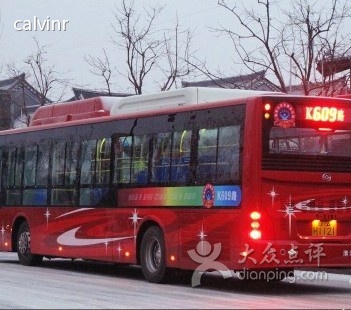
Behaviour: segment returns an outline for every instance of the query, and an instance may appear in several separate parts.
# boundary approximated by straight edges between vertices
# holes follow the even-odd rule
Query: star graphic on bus
[[[49,219],[50,215],[51,215],[48,208],[47,208],[45,213],[44,214],[45,218],[46,216],[46,222],[48,228]]]
[[[200,230],[198,235],[197,235],[200,239],[200,241],[204,241],[205,237],[207,237],[206,233],[205,235],[204,226],[204,222],[203,224],[204,218],[202,218],[202,223],[201,230]]]
[[[290,194],[288,204],[285,204],[285,210],[279,210],[279,212],[281,212],[285,213],[284,217],[288,217],[289,225],[289,236],[291,236],[292,218],[293,217],[295,217],[296,219],[295,213],[297,212],[301,212],[300,210],[296,210],[295,207],[295,205],[292,205],[291,195]]]
[[[117,251],[120,259],[121,256],[122,248],[120,244],[120,242],[117,248]]]
[[[341,202],[345,205],[343,206],[347,206],[349,202],[346,196],[345,196],[343,200]]]
[[[132,220],[132,224],[137,225],[139,220],[143,219],[139,217],[138,218],[138,213],[136,209],[134,209],[134,212],[133,212],[131,217],[128,218]]]
[[[2,225],[1,229],[0,232],[1,230],[2,242],[4,239],[4,235],[6,230],[5,229],[4,225]]]
[[[202,223],[201,230],[199,232],[198,236],[200,240],[197,246],[197,249],[199,253],[205,253],[206,248],[206,244],[208,244],[208,242],[204,240],[207,236],[207,234],[205,234],[203,222]]]
[[[275,191],[274,186],[270,192],[268,192],[268,195],[270,195],[272,200],[272,206],[274,205],[274,201],[275,199],[279,194]]]
[[[132,220],[132,225],[134,225],[134,238],[136,241],[136,228],[138,224],[138,221],[142,219],[142,218],[138,216],[138,213],[136,209],[134,209],[134,212],[133,212],[131,217],[127,218]]]
[[[198,235],[198,236],[200,239],[200,241],[203,241],[207,236],[204,231],[203,228],[203,226]]]

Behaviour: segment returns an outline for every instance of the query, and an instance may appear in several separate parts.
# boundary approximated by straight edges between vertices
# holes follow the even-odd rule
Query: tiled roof
[[[117,93],[113,92],[109,93],[105,91],[92,90],[86,89],[76,88],[72,88],[74,95],[73,97],[66,101],[72,101],[81,99],[85,99],[102,96],[124,97],[130,96],[134,94],[122,93]]]
[[[246,75],[242,75],[218,79],[207,80],[195,82],[182,82],[182,87],[217,87],[235,89],[261,90],[280,91],[278,87],[267,79],[265,77],[265,71],[261,71]]]
[[[3,80],[0,81],[0,90],[4,91],[8,91],[9,90],[13,87],[20,81],[23,80],[21,81],[25,80],[25,74],[23,73],[20,75],[9,79]]]
[[[23,73],[15,77],[3,80],[0,80],[0,93],[11,93],[13,94],[19,92],[17,91],[22,91],[23,87],[26,89],[26,93],[30,96],[35,100],[38,101],[41,96],[39,92],[30,84],[26,81],[25,77],[25,73]],[[49,98],[45,98],[45,103],[49,103],[52,102]]]
[[[260,71],[256,73],[245,75],[235,76],[227,78],[194,82],[182,82],[182,87],[217,87],[237,89],[258,90],[280,91],[279,87],[265,78],[265,71]],[[348,88],[348,82],[347,77],[344,76],[331,82],[321,83],[309,83],[309,96],[336,96],[350,92],[350,88]],[[298,95],[304,95],[304,90],[302,85],[292,85],[287,87],[287,94]]]
[[[343,71],[351,69],[351,56],[344,56],[340,57],[328,57],[320,59],[317,63],[316,69],[324,76],[330,76]]]
[[[347,94],[350,89],[348,87],[348,82],[347,77],[343,77],[330,82],[326,82],[325,84],[321,83],[310,83],[309,86],[309,90],[308,95],[311,96],[335,96],[340,95]],[[287,92],[288,94],[297,95],[303,95],[304,93],[303,86],[301,85],[293,85],[289,87],[287,87]]]

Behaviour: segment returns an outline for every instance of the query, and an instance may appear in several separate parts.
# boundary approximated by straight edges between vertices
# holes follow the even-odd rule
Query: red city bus
[[[0,251],[17,252],[20,262],[25,265],[38,265],[44,257],[77,258],[127,264],[139,264],[146,279],[151,282],[163,282],[171,270],[263,271],[286,271],[301,267],[327,267],[350,268],[351,261],[351,106],[348,100],[339,98],[299,97],[277,93],[201,88],[186,88],[180,90],[121,98],[102,97],[45,106],[36,110],[29,128],[0,131],[1,189],[0,223],[1,227]],[[277,273],[276,279],[285,277]]]

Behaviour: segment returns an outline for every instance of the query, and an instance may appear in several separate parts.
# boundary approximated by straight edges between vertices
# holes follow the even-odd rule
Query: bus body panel
[[[292,175],[280,172],[274,173],[264,173],[262,188],[262,203],[268,215],[272,219],[274,232],[277,239],[274,248],[280,267],[288,265],[295,267],[307,266],[316,267],[326,266],[341,267],[348,267],[350,263],[351,237],[350,228],[351,222],[351,215],[350,208],[344,197],[351,197],[351,190],[346,185],[350,177],[346,175],[339,175],[342,184],[327,185],[312,179],[322,179],[322,173],[316,173],[310,178],[298,173]],[[293,178],[299,178],[299,181],[294,181]],[[336,174],[332,174],[336,178]]]
[[[139,265],[141,240],[148,228],[155,225],[161,228],[165,246],[165,262],[167,267],[195,270],[206,268],[218,270],[256,270],[287,269],[299,267],[350,267],[351,263],[351,188],[351,172],[339,167],[334,171],[334,163],[318,167],[318,162],[308,171],[308,157],[304,162],[306,168],[295,169],[294,157],[280,156],[287,161],[276,170],[275,154],[267,152],[272,140],[282,137],[267,138],[266,120],[271,129],[277,127],[270,118],[265,120],[265,96],[260,96],[206,104],[192,108],[173,109],[169,112],[125,115],[121,117],[105,117],[100,122],[82,121],[73,126],[56,124],[40,133],[45,141],[66,143],[65,161],[74,150],[68,148],[67,136],[79,146],[76,165],[80,177],[69,183],[55,184],[51,175],[45,190],[52,191],[46,205],[13,206],[3,197],[0,212],[1,237],[0,251],[15,251],[16,236],[17,220],[25,219],[30,227],[32,253],[52,257],[78,258]],[[6,135],[1,145],[13,150],[16,144],[28,146],[27,136],[37,143],[36,130],[31,128],[26,135]],[[10,184],[2,187],[4,197],[10,193],[24,195],[24,191],[36,190],[36,185],[26,185],[23,178],[22,185]],[[90,157],[96,173],[84,184],[83,172],[91,172],[81,163]],[[59,191],[75,191],[70,205],[60,204]],[[228,129],[231,133],[231,143],[221,145],[219,141]],[[269,101],[278,106],[290,99],[281,96]],[[305,97],[295,97],[292,106],[298,109]],[[104,157],[103,147],[107,140],[111,149],[108,157]],[[219,158],[227,149],[231,152],[230,162]],[[97,191],[110,193],[104,200],[94,196]],[[308,99],[311,112],[317,99]],[[110,178],[108,183],[99,182],[104,174]],[[170,157],[167,142],[176,149]],[[51,158],[48,169],[52,171],[56,162]],[[108,161],[112,170],[104,169],[104,161]],[[94,154],[83,153],[83,145]],[[72,181],[73,177],[65,169],[67,179]],[[215,144],[208,143],[215,136]],[[2,164],[3,172],[9,166]],[[325,111],[334,113],[334,108]],[[288,136],[289,141],[296,137]],[[324,157],[320,162],[327,163]],[[344,125],[347,134],[349,129]]]
[[[167,265],[174,268],[191,269],[196,269],[198,262],[192,260],[188,253],[195,250],[205,254],[205,250],[201,241],[209,242],[210,246],[220,245],[220,252],[216,259],[230,268],[235,269],[239,268],[238,262],[241,258],[238,254],[241,248],[238,243],[241,237],[242,228],[240,210],[235,211],[219,210],[214,213],[209,210],[172,210],[143,208],[127,209],[123,208],[119,209],[62,208],[55,210],[44,208],[33,208],[27,213],[18,213],[16,207],[12,207],[8,215],[9,220],[22,217],[28,221],[31,231],[32,252],[50,257],[82,258],[110,262],[133,264],[137,263],[137,238],[140,228],[147,222],[151,222],[163,228],[167,253]],[[10,234],[4,234],[0,249],[4,251],[12,251]]]

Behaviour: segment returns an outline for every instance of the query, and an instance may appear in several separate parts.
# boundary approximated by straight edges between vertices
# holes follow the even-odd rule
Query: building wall
[[[11,98],[10,94],[4,93],[6,94],[0,94],[0,130],[4,130],[7,129],[12,128],[11,109]]]

